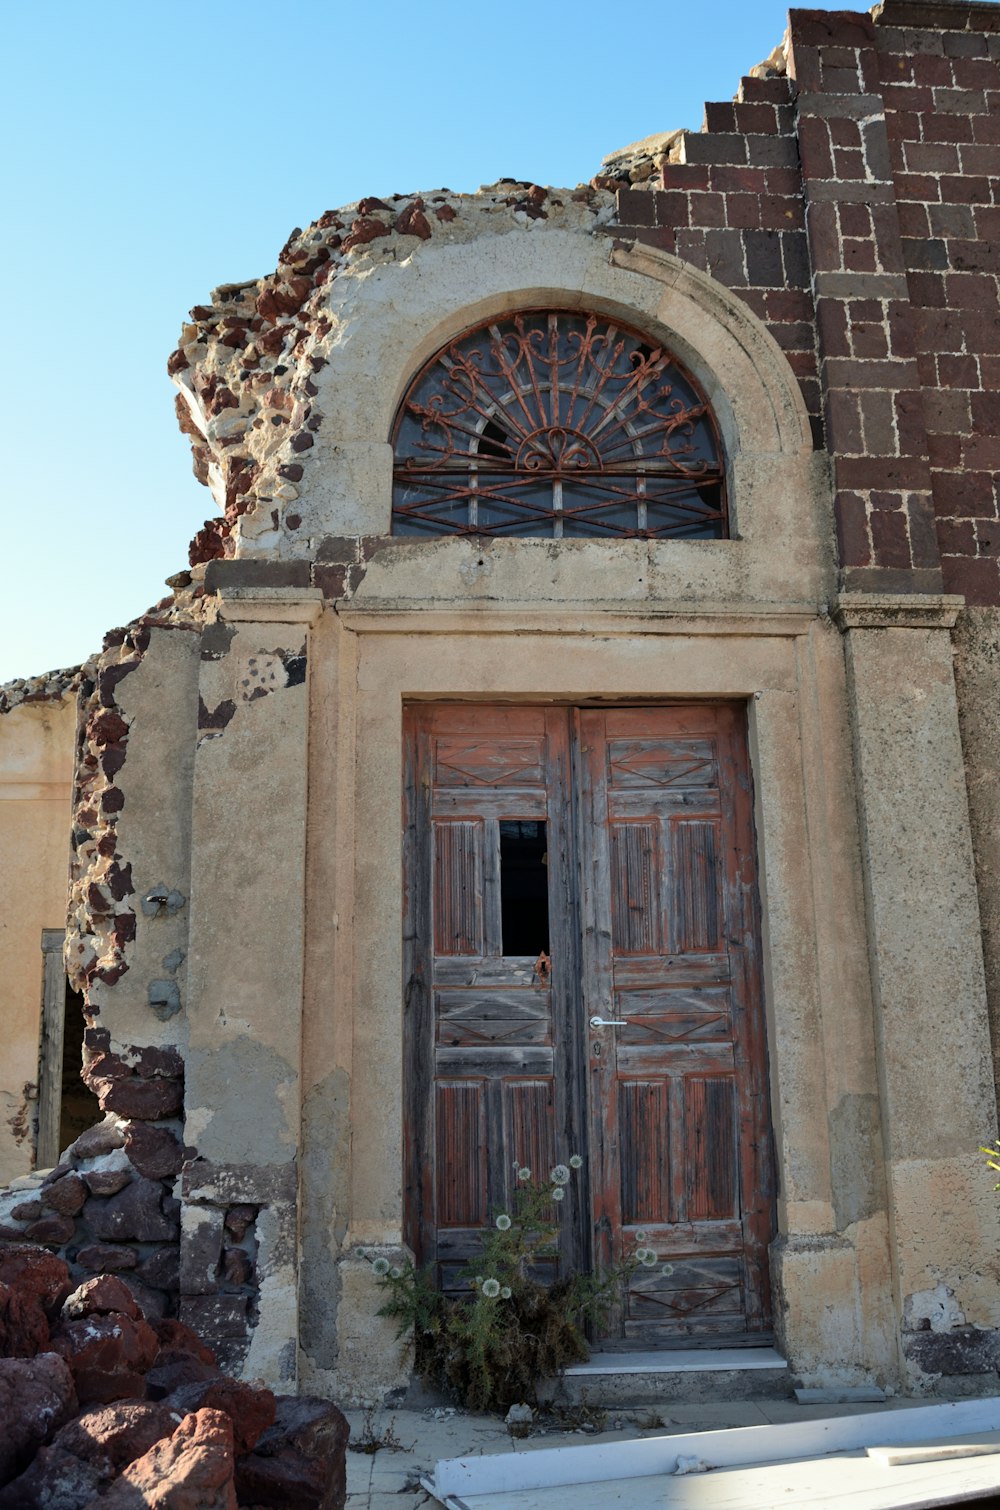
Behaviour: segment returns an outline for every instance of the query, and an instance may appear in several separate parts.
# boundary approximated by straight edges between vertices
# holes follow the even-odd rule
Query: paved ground
[[[532,1450],[593,1442],[627,1441],[636,1437],[804,1420],[913,1406],[927,1402],[899,1398],[882,1405],[801,1406],[794,1399],[687,1405],[676,1400],[649,1407],[637,1406],[609,1410],[601,1431],[594,1430],[597,1421],[587,1421],[584,1429],[544,1423],[528,1438],[514,1439],[500,1417],[477,1415],[441,1407],[416,1410],[382,1408],[370,1413],[359,1410],[347,1412],[354,1444],[383,1442],[375,1452],[349,1450],[347,1465],[347,1510],[407,1510],[420,1506],[433,1510],[437,1503],[419,1487],[419,1473],[430,1470],[438,1459],[477,1454]]]

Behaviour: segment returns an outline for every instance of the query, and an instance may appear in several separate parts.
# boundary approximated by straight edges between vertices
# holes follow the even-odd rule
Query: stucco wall
[[[71,797],[76,721],[76,698],[70,693],[54,700],[21,702],[0,716],[0,876],[0,942],[5,966],[0,1004],[4,1067],[0,1104],[0,1184],[26,1172],[32,1166],[42,1003],[42,928],[63,929],[66,925]]]

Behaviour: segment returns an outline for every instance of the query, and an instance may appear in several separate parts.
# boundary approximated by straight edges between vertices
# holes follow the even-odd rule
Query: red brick
[[[927,446],[927,439],[922,396],[920,390],[898,391],[894,398],[895,419],[899,450],[903,454],[925,454]]]
[[[794,46],[829,46],[868,48],[875,49],[877,34],[869,16],[847,11],[834,11],[795,9],[790,14],[791,39]]]
[[[667,251],[672,253],[676,251],[677,234],[672,228],[664,227],[636,227],[632,233],[635,240],[641,244],[653,246],[661,250]]]
[[[974,144],[963,144],[956,149],[960,157],[961,171],[966,174],[991,176],[995,177],[1000,175],[1000,157],[994,144],[972,143]]]
[[[935,509],[938,515],[964,517],[982,516],[993,512],[994,504],[993,479],[989,473],[972,473],[964,471],[933,472],[932,481]]]
[[[857,395],[842,389],[835,389],[828,393],[825,414],[827,432],[831,449],[840,454],[849,455],[859,455],[863,453],[864,447]]]
[[[836,459],[836,472],[838,485],[854,490],[887,489],[922,490],[928,486],[929,469],[925,459],[912,457],[870,457],[864,457]]]
[[[845,357],[853,354],[848,332],[848,326],[846,306],[842,302],[829,299],[820,299],[817,304],[817,320],[820,344],[824,356]]]
[[[797,168],[768,167],[765,171],[766,192],[771,195],[802,195],[802,174]]]
[[[647,191],[632,188],[619,190],[617,197],[617,220],[624,225],[651,226],[657,224],[656,202],[657,194]]]
[[[789,73],[796,83],[800,91],[807,92],[822,90],[823,80],[820,53],[818,49],[804,44],[797,44],[793,37],[788,59]]]
[[[738,129],[747,129],[743,127],[737,127],[734,102],[707,102],[704,107],[704,115],[705,129],[709,132],[733,132]],[[772,124],[774,119],[772,110],[771,116]]]
[[[834,177],[840,180],[855,181],[864,181],[867,175],[866,163],[862,151],[856,150],[833,148],[833,157],[835,170]]]
[[[851,354],[855,357],[869,359],[879,359],[888,356],[888,339],[887,332],[881,321],[852,321],[850,327]]]
[[[874,561],[878,566],[908,569],[912,564],[906,515],[901,512],[889,513],[879,511],[872,514],[870,520]]]
[[[980,204],[987,205],[992,202],[990,180],[982,176],[943,176],[938,180],[939,196],[921,196],[928,198],[937,197],[946,202],[960,204]]]
[[[939,201],[942,197],[939,179],[930,176],[905,173],[896,175],[895,186],[897,197],[909,200],[930,202]]]
[[[979,387],[979,365],[977,359],[971,355],[941,353],[938,358],[937,366],[938,380],[943,387],[954,388],[975,389]],[[975,418],[975,408],[972,414]]]
[[[726,199],[721,193],[695,192],[690,195],[690,222],[692,226],[711,227],[720,227],[726,225]]]
[[[996,354],[1000,353],[1000,317],[970,312],[965,322],[965,348],[972,353]]]
[[[962,442],[959,436],[952,434],[944,434],[928,433],[927,440],[928,456],[932,467],[950,471],[961,465]]]
[[[1000,357],[993,355],[980,356],[978,360],[981,387],[987,391],[995,391],[1000,389]]]
[[[767,134],[776,133],[779,128],[779,116],[774,106],[763,103],[741,102],[734,105],[735,129],[748,134]]]
[[[862,137],[860,127],[856,121],[848,117],[832,117],[826,121],[829,131],[830,139],[834,146],[858,149],[862,147]]]
[[[890,392],[869,390],[858,395],[864,434],[864,452],[892,456],[902,450],[898,443],[895,429],[893,396]],[[844,449],[835,445],[836,450]]]
[[[838,225],[837,208],[833,202],[817,201],[809,205],[806,219],[807,231],[814,269],[819,271],[842,269],[842,251]]]
[[[773,320],[806,320],[812,318],[813,306],[810,294],[797,290],[775,290],[767,293],[767,305],[768,317]]]
[[[937,359],[931,354],[920,353],[917,357],[918,378],[924,389],[932,389],[937,383],[936,369]]]
[[[893,301],[888,304],[886,315],[891,353],[896,358],[913,358],[916,353],[916,345],[910,307],[901,301]]]
[[[897,511],[902,509],[904,495],[899,492],[888,492],[874,491],[868,495],[868,502],[870,510],[874,511],[881,510],[893,510]]]
[[[765,290],[754,288],[741,288],[736,291],[741,299],[762,319],[766,319],[766,302],[767,294]]]
[[[757,200],[760,227],[766,229],[786,229],[790,227],[804,227],[804,205],[801,198],[781,197],[768,196]]]
[[[942,39],[944,52],[947,56],[956,57],[988,57],[988,49],[985,37],[967,33],[955,32],[944,34]]]
[[[887,135],[891,143],[896,143],[907,140],[917,140],[921,139],[920,115],[914,110],[897,109],[888,111],[885,117],[885,127]]]
[[[976,116],[970,118],[970,122],[973,139],[978,143],[997,145],[1000,141],[1000,116],[992,114],[988,116]]]
[[[1000,72],[995,63],[987,60],[976,60],[968,58],[958,58],[952,63],[954,84],[961,89],[984,90],[995,90],[1000,88]]]
[[[903,82],[911,82],[913,78],[912,58],[900,53],[883,54],[879,55],[879,66],[880,82],[887,84]]]
[[[929,309],[943,308],[946,304],[944,279],[941,273],[909,271],[907,279],[911,298],[915,307]]]
[[[749,103],[766,102],[777,104],[787,104],[790,96],[790,80],[783,78],[774,78],[760,79],[748,76],[741,79],[739,92],[741,100]]]
[[[976,555],[977,545],[975,525],[971,519],[942,518],[937,521],[937,530],[941,554],[964,555]]]
[[[906,507],[912,561],[915,568],[938,567],[940,560],[932,498],[929,493],[914,493],[907,496]]]
[[[747,194],[732,194],[726,197],[726,222],[731,227],[745,229],[759,229],[761,220],[760,201],[759,196]]]
[[[863,499],[856,494],[848,492],[838,492],[835,502],[835,517],[840,561],[843,566],[865,566],[871,563],[871,552],[866,509]]]
[[[662,170],[663,186],[664,190],[673,190],[690,191],[708,188],[708,167],[698,164],[679,164],[665,163]]]
[[[963,441],[962,452],[962,466],[972,471],[981,470],[1000,473],[1000,436],[992,435],[973,435]]]
[[[856,238],[845,238],[843,242],[843,263],[846,270],[854,272],[874,272],[879,270],[875,246],[871,240]]]
[[[902,237],[926,237],[930,232],[929,210],[942,208],[938,206],[926,206],[922,204],[903,201],[896,205],[900,230]]]
[[[1000,435],[1000,394],[995,391],[975,392],[970,395],[970,411],[973,430],[979,434],[994,436]]]
[[[786,359],[791,370],[800,378],[814,376],[816,371],[816,359],[815,352],[810,350],[805,352],[800,351],[786,353]]]
[[[765,169],[761,168],[719,163],[710,169],[709,185],[714,190],[722,192],[740,191],[758,193],[764,192],[766,184]]]
[[[907,112],[931,112],[935,109],[933,93],[930,87],[900,84],[885,83],[882,90],[883,102],[886,110],[897,110]]]
[[[973,119],[966,116],[940,113],[930,108],[921,116],[921,133],[923,141],[932,142],[952,142],[963,143],[986,138],[979,138],[975,133],[975,123],[987,121],[988,117],[980,116]]]
[[[926,54],[914,55],[912,75],[918,85],[941,87],[951,87],[954,83],[953,60],[945,57]]]
[[[847,201],[838,205],[840,229],[843,236],[868,237],[872,232],[872,220],[868,206],[860,203]]]
[[[916,173],[955,173],[960,171],[959,150],[957,145],[950,143],[928,142],[907,142],[904,146],[905,161],[907,170]]]
[[[970,395],[962,389],[945,390],[938,388],[923,392],[923,407],[927,429],[936,433],[967,435],[971,432]]]
[[[1000,561],[993,558],[946,557],[941,558],[945,592],[964,594],[967,604],[974,606],[988,606],[1000,603]]]
[[[976,274],[955,273],[946,276],[946,295],[949,305],[953,307],[988,310],[997,308],[998,302],[997,286],[994,279]]]

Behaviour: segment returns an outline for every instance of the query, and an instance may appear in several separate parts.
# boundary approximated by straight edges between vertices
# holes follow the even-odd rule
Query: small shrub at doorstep
[[[636,1269],[659,1263],[654,1249],[641,1245],[611,1270],[599,1275],[567,1275],[545,1286],[531,1273],[540,1263],[558,1256],[559,1222],[571,1182],[583,1159],[574,1154],[566,1164],[555,1164],[546,1179],[537,1179],[526,1165],[515,1165],[515,1188],[510,1210],[496,1211],[491,1227],[483,1233],[481,1254],[457,1276],[470,1293],[457,1299],[443,1295],[435,1286],[428,1271],[419,1271],[411,1264],[392,1266],[383,1258],[374,1258],[371,1265],[386,1299],[377,1314],[396,1320],[400,1337],[413,1336],[417,1372],[431,1382],[453,1391],[465,1406],[474,1410],[503,1410],[515,1402],[534,1401],[539,1382],[590,1356],[584,1330],[588,1318],[601,1323],[619,1299]]]

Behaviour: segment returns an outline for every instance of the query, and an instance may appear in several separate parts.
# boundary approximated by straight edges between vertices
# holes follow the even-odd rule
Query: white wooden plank
[[[840,1452],[863,1451],[870,1445],[889,1446],[973,1433],[1000,1431],[1000,1398],[992,1397],[888,1412],[875,1412],[813,1421],[644,1438],[627,1444],[615,1443],[545,1449],[530,1453],[438,1461],[427,1485],[439,1499],[455,1495],[468,1501],[471,1496],[500,1490],[508,1494],[561,1486],[578,1486],[673,1474],[679,1456],[700,1458],[715,1469],[800,1461]],[[1000,1488],[1000,1462],[990,1467]],[[925,1465],[920,1471],[929,1473],[936,1465]]]

